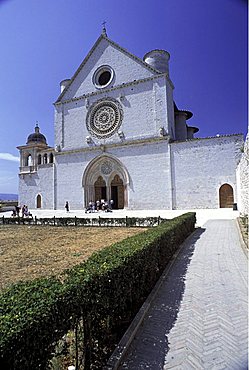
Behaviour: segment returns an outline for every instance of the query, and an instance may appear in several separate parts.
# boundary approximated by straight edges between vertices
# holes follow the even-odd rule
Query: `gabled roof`
[[[136,61],[150,71],[156,74],[162,73],[158,71],[146,63],[141,59],[136,56],[125,49],[110,39],[104,34],[102,33],[93,46],[71,79],[69,83],[62,92],[59,96],[55,103],[59,103],[71,85],[86,63],[94,51],[98,46],[103,39],[107,41],[112,46],[128,56],[129,57]]]

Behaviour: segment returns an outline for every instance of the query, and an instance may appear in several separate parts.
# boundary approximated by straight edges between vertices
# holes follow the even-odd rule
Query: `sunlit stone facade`
[[[66,199],[72,209],[83,209],[89,202],[104,199],[114,201],[114,208],[143,209],[178,209],[232,207],[238,200],[238,187],[236,181],[236,169],[240,160],[243,135],[232,135],[199,139],[193,137],[198,128],[188,125],[193,113],[178,109],[173,97],[174,86],[170,78],[169,69],[169,53],[163,50],[153,50],[140,59],[113,42],[103,33],[96,42],[71,79],[61,81],[61,93],[55,104],[55,147],[48,146],[45,138],[36,126],[36,132],[30,135],[26,145],[20,146],[19,200],[21,204],[27,204],[30,208],[63,209]]]

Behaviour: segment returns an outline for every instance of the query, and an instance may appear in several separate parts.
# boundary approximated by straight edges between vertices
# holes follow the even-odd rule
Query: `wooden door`
[[[115,175],[115,176],[111,183],[111,191],[114,202],[113,208],[116,209],[123,209],[124,207],[124,187],[122,179],[118,176],[120,175]]]
[[[99,176],[97,180],[94,185],[95,191],[95,199],[91,199],[88,201],[94,201],[96,202],[97,200],[101,201],[102,199],[106,200],[106,184],[102,176]]]
[[[220,208],[233,208],[234,198],[233,193],[233,189],[229,184],[225,184],[220,187],[219,192]]]

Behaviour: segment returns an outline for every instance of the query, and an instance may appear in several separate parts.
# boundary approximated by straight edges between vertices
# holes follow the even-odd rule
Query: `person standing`
[[[69,212],[69,205],[68,201],[66,201],[65,206],[66,211]]]
[[[20,211],[20,207],[17,205],[16,207],[15,205],[16,214],[19,218],[20,214],[19,216]]]
[[[22,219],[24,216],[26,207],[27,206],[23,205],[21,210],[22,214]]]

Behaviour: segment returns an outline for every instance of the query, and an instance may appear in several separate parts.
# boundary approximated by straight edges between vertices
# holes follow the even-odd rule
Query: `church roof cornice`
[[[231,138],[235,137],[242,138],[243,140],[243,135],[242,133],[239,133],[235,134],[225,134],[217,136],[212,136],[200,138],[195,138],[183,140],[177,140],[170,142],[173,144],[175,144],[187,142],[200,141],[205,140],[209,140],[218,139],[216,140],[227,138]]]
[[[74,74],[69,83],[64,89],[61,93],[56,101],[56,103],[60,102],[63,97],[68,90],[72,83],[80,72],[93,53],[94,51],[102,40],[106,40],[109,44],[137,62],[141,65],[145,67],[145,68],[158,75],[162,74],[161,73],[149,65],[140,58],[136,56],[115,42],[110,39],[104,34],[102,33],[99,37],[82,62]]]
[[[40,152],[42,151],[46,152],[50,152],[54,150],[54,147],[36,144],[26,144],[28,145],[23,145],[15,147],[19,150],[29,150],[38,149],[36,150]]]
[[[166,79],[170,84],[173,89],[175,87],[174,86],[167,73],[161,73],[156,75],[137,80],[134,80],[130,82],[125,83],[109,88],[105,88],[107,89],[99,91],[94,91],[90,93],[84,94],[78,97],[76,97],[62,101],[56,101],[53,105],[58,105],[80,100],[88,98],[92,96],[101,95],[105,94],[103,93],[108,93],[113,91],[122,89],[122,88],[131,86],[136,85],[161,78],[161,77],[165,77]]]

